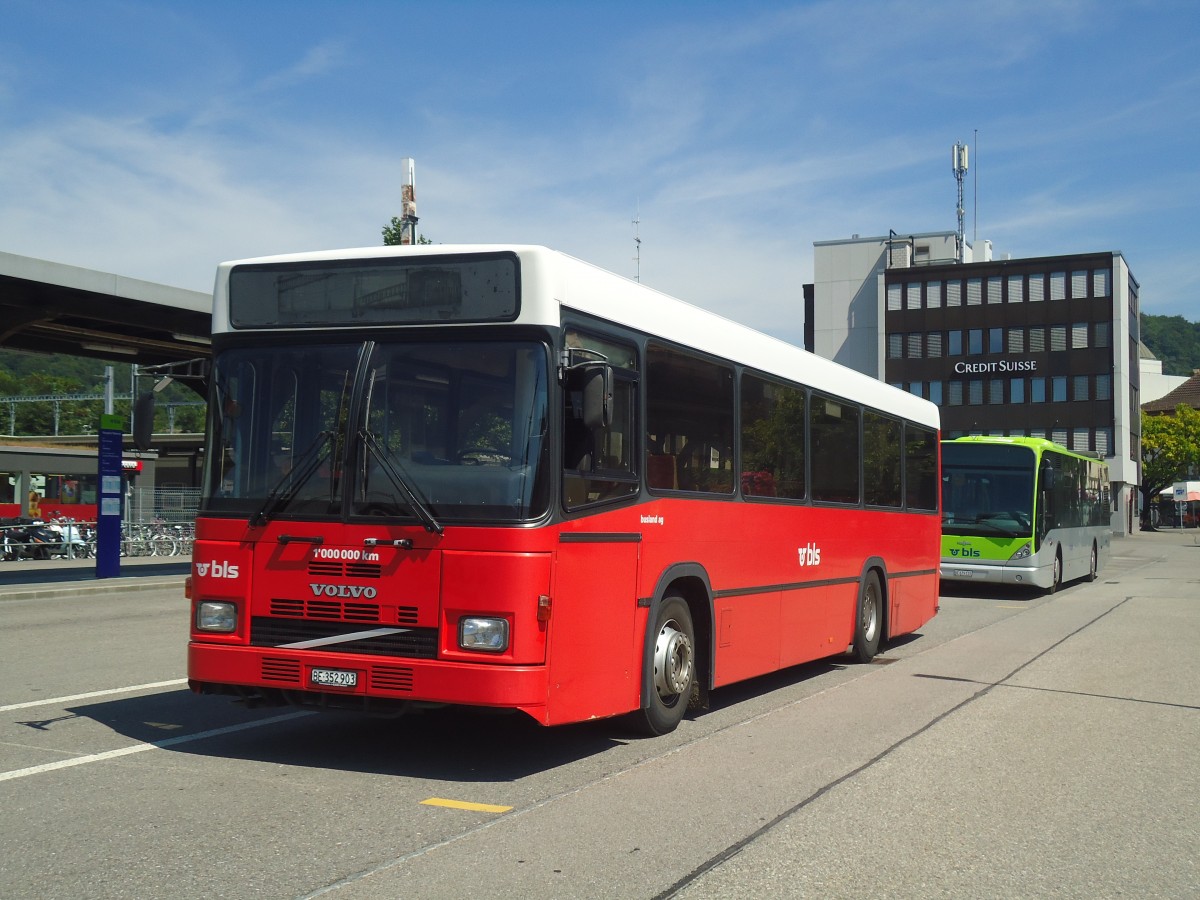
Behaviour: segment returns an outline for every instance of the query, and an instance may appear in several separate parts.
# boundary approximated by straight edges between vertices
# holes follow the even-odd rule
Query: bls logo
[[[801,566],[815,566],[820,564],[820,557],[821,551],[819,547],[812,543],[806,545],[798,548],[798,564]]]
[[[239,573],[239,566],[226,562],[221,562],[213,561],[209,563],[196,563],[197,574],[202,577],[210,575],[214,578],[223,578],[234,579],[238,577]]]
[[[981,557],[981,551],[977,549],[967,548],[954,548],[950,548],[951,557],[976,558]]]

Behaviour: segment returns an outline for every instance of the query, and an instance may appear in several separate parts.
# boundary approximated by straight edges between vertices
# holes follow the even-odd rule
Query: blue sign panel
[[[98,471],[99,490],[98,495],[96,566],[96,578],[118,577],[120,573],[120,552],[123,491],[122,462],[122,448],[123,420],[120,416],[102,415],[99,433]]]

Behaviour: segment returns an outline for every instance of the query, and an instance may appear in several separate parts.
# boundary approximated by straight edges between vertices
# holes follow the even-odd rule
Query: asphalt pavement
[[[922,651],[885,654],[869,674],[742,722],[649,761],[354,875],[319,892],[343,899],[419,896],[520,897],[1089,897],[1200,897],[1200,531],[1143,532],[1117,540],[1095,583],[1073,583],[1051,598],[975,585],[964,599],[1011,604],[1015,613]],[[98,580],[89,561],[0,562],[0,599],[183,584],[187,560],[124,560],[120,578]]]

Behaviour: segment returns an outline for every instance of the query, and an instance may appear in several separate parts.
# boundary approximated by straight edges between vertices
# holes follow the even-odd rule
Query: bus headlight
[[[1030,545],[1027,541],[1010,557],[1010,561],[1017,561],[1030,558],[1032,554]]]
[[[509,641],[509,628],[507,619],[501,618],[474,616],[459,619],[458,639],[459,647],[464,650],[499,653],[508,649]]]
[[[237,608],[235,603],[222,601],[202,601],[196,606],[195,625],[197,631],[220,633],[231,633],[236,630],[237,620]]]

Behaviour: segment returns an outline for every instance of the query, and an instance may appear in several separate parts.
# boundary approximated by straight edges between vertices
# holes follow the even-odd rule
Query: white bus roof
[[[214,332],[230,331],[227,288],[230,269],[243,264],[273,264],[509,252],[516,254],[521,261],[521,305],[517,323],[559,326],[563,308],[574,310],[830,393],[935,428],[941,427],[937,405],[749,327],[563,253],[535,245],[470,244],[460,245],[439,244],[345,249],[263,257],[221,263],[217,272],[213,321]]]

